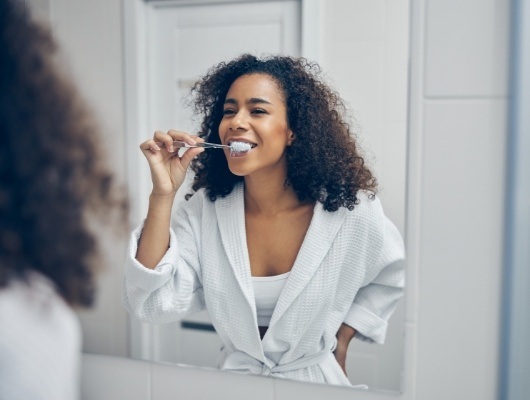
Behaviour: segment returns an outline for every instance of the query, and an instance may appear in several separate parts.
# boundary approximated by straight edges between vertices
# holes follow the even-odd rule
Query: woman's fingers
[[[139,146],[142,151],[143,152],[150,151],[154,153],[160,151],[161,149],[153,139],[150,139],[140,144],[140,146]]]
[[[153,138],[143,142],[140,146],[140,148],[144,153],[148,151],[155,153],[161,151],[163,149],[170,153],[178,152],[178,148],[174,145],[173,141],[182,141],[192,146],[198,142],[204,142],[204,140],[197,136],[189,134],[185,132],[174,130],[169,130],[168,132],[158,131],[154,131]]]
[[[171,137],[173,141],[182,141],[190,145],[195,145],[197,142],[199,138],[196,136],[190,135],[187,133],[175,130],[168,130],[167,135]]]
[[[168,133],[172,131],[168,131],[167,133],[160,131],[155,131],[154,135],[153,136],[153,140],[156,142],[161,143],[161,147],[165,147],[165,148],[168,152],[172,153],[176,150],[173,145],[173,141],[176,140]]]
[[[157,130],[154,134],[153,139],[156,145],[160,145],[166,148],[168,152],[172,153],[179,150],[174,145],[173,141],[179,141],[184,142],[191,146],[195,145],[197,142],[201,142],[205,141],[197,136],[191,135],[185,132],[174,130],[170,130],[166,133]]]
[[[153,183],[153,190],[162,193],[166,193],[177,191],[185,178],[186,172],[192,160],[204,150],[204,148],[188,148],[180,152],[178,147],[174,145],[173,141],[181,141],[193,145],[204,140],[196,136],[190,135],[184,132],[173,130],[167,132],[157,131],[153,134],[153,138],[147,140],[140,145],[140,148],[147,160],[151,170],[151,176]]]
[[[187,170],[192,160],[202,152],[206,149],[201,147],[197,148],[190,148],[185,151],[181,158],[181,162],[184,169]]]

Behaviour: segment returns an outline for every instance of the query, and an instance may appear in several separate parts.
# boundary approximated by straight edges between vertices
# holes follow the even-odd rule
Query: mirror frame
[[[502,321],[501,351],[500,366],[499,398],[510,400],[522,399],[530,393],[530,381],[520,371],[530,371],[530,351],[527,343],[530,330],[530,315],[527,308],[530,303],[530,269],[530,252],[527,247],[530,240],[530,170],[530,116],[527,111],[530,107],[530,42],[530,2],[513,1],[512,5],[511,46],[510,91],[511,106],[509,112],[509,123],[507,153],[506,194],[506,223],[505,234]]]

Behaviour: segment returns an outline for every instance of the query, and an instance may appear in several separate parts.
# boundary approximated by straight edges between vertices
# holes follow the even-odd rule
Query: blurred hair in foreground
[[[117,226],[125,228],[127,202],[124,191],[120,191],[103,157],[98,129],[75,87],[60,71],[55,62],[56,46],[48,29],[31,21],[21,1],[0,0],[0,290],[15,280],[26,280],[31,271],[36,271],[52,281],[61,297],[72,306],[90,306],[94,299],[94,276],[97,258],[96,238],[89,228],[94,218],[108,226],[113,223],[112,218],[118,220]]]

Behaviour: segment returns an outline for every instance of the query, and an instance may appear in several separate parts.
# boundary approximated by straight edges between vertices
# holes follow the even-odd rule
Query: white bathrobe
[[[404,283],[404,248],[402,239],[397,229],[384,214],[378,198],[371,199],[363,192],[358,193],[359,203],[352,211],[342,208],[335,212],[326,212],[320,203],[316,204],[310,227],[273,313],[267,333],[261,341],[257,323],[256,310],[245,231],[243,185],[238,185],[227,197],[211,202],[201,189],[177,211],[177,224],[170,234],[170,248],[154,270],[143,267],[135,258],[142,226],[132,233],[125,273],[124,303],[129,312],[143,321],[157,323],[171,322],[204,308],[208,310],[212,323],[224,344],[225,357],[220,368],[236,371],[322,383],[351,385],[332,353],[336,345],[336,333],[343,322],[355,328],[359,339],[383,344],[389,318],[402,294]]]

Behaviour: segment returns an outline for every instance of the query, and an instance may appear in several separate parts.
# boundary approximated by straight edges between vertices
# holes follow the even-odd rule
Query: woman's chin
[[[248,172],[246,168],[242,168],[237,166],[233,166],[229,165],[229,169],[232,174],[242,177],[248,175]]]

